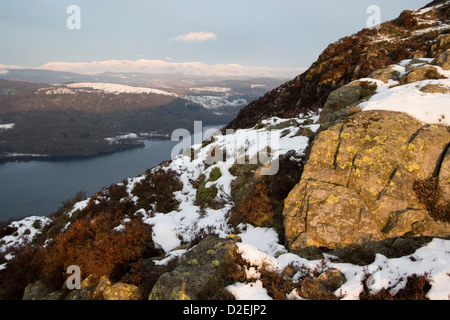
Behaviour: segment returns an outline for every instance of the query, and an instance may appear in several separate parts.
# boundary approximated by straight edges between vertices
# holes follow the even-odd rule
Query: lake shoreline
[[[0,224],[10,221],[22,219],[31,216],[49,216],[58,209],[62,202],[72,197],[77,191],[84,190],[88,196],[112,184],[121,182],[125,179],[137,176],[171,158],[172,149],[179,143],[178,139],[174,141],[167,137],[148,137],[141,140],[143,146],[131,148],[126,148],[121,151],[107,152],[89,156],[51,157],[35,157],[29,156],[10,158],[0,160]],[[207,129],[214,128],[218,130],[223,127],[223,123],[219,125],[204,125],[202,135]]]
[[[0,165],[11,163],[24,162],[36,161],[55,162],[61,162],[77,160],[82,160],[94,158],[111,155],[116,153],[143,148],[145,147],[145,144],[137,144],[135,145],[129,145],[123,148],[118,149],[110,151],[103,152],[99,152],[94,154],[86,155],[79,155],[61,156],[31,155],[27,155],[4,157],[6,156],[0,157]],[[139,139],[143,141],[153,139],[160,139],[152,137],[153,138]],[[167,138],[161,138],[161,140],[167,140]]]

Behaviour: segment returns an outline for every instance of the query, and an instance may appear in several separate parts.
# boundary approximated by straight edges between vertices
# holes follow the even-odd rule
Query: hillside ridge
[[[329,94],[334,90],[352,81],[366,77],[372,72],[408,58],[430,58],[438,53],[435,47],[438,42],[450,32],[450,18],[449,11],[450,3],[446,1],[433,1],[423,8],[434,8],[428,11],[419,10],[415,13],[408,10],[403,11],[398,18],[382,23],[379,28],[364,29],[355,34],[342,38],[338,41],[329,45],[319,56],[316,62],[311,65],[307,71],[269,92],[259,99],[254,101],[240,111],[237,116],[226,128],[238,129],[252,127],[264,118],[274,116],[288,118],[311,110],[316,111],[322,108]],[[438,50],[446,50],[442,48]]]

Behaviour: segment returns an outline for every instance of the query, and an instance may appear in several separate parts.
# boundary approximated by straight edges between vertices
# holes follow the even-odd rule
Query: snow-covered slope
[[[189,101],[200,105],[207,109],[216,110],[231,108],[239,108],[244,106],[248,104],[247,100],[241,98],[237,98],[233,99],[226,96],[212,96],[208,95],[204,96],[196,95],[187,95],[182,98]]]
[[[147,212],[143,209],[138,212],[145,216],[144,221],[153,226],[153,241],[168,253],[183,242],[190,242],[201,229],[212,227],[220,236],[225,236],[232,232],[227,223],[227,215],[233,204],[231,200],[231,183],[236,177],[231,174],[229,170],[235,163],[249,159],[246,163],[256,163],[258,155],[261,161],[264,150],[271,147],[271,157],[266,157],[265,162],[275,162],[282,155],[291,150],[301,157],[308,145],[308,138],[303,136],[296,136],[296,128],[298,124],[308,119],[317,120],[317,116],[310,115],[302,119],[283,119],[275,118],[266,120],[265,124],[279,124],[295,120],[296,125],[288,126],[282,129],[270,131],[266,129],[255,129],[239,130],[234,133],[226,135],[214,135],[213,142],[203,148],[201,144],[192,146],[192,151],[197,157],[193,160],[187,155],[181,155],[173,158],[169,165],[165,166],[164,170],[171,170],[179,174],[179,179],[183,184],[183,189],[173,195],[180,204],[178,210],[169,213]],[[213,182],[208,182],[205,187],[215,186],[218,191],[216,198],[225,203],[223,208],[217,209],[206,208],[203,210],[195,203],[197,191],[193,184],[202,174],[208,177],[212,171],[220,169],[221,176]],[[224,159],[208,160],[214,149],[216,154],[225,150],[227,155]],[[130,180],[126,190],[130,190],[129,196],[130,200],[136,197],[130,192],[136,182],[136,178]],[[315,130],[319,127],[316,125],[306,125]],[[290,131],[288,135],[282,136],[284,130]]]
[[[437,73],[441,75],[443,79],[430,79],[417,81],[403,85],[396,81],[391,80],[387,83],[377,80],[369,78],[360,79],[357,81],[368,81],[377,85],[377,93],[366,102],[359,104],[359,106],[363,111],[376,110],[383,110],[403,112],[410,114],[425,124],[441,124],[450,125],[450,101],[449,97],[450,87],[450,71],[444,70],[441,67],[427,64],[431,59],[425,59],[414,65],[423,68],[429,67],[436,70]],[[405,60],[397,64],[389,67],[395,70],[402,76],[406,74],[405,66],[411,63],[411,60]],[[432,87],[440,89],[433,92],[427,89]]]
[[[9,234],[0,239],[0,254],[4,253],[7,250],[16,246],[24,245],[32,242],[35,237],[40,234],[42,230],[45,226],[50,224],[53,221],[47,217],[31,216],[18,221],[14,221],[8,225],[9,230]],[[7,254],[5,257],[6,260],[11,260],[14,256],[11,254]],[[0,270],[5,269],[8,263],[0,264]]]

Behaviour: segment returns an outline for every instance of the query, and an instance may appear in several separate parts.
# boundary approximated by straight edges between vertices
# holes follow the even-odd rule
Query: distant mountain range
[[[170,77],[180,78],[185,77],[203,77],[229,79],[245,79],[262,77],[266,78],[279,77],[287,79],[292,77],[305,70],[305,68],[282,68],[259,66],[242,66],[238,64],[220,64],[210,65],[198,62],[184,62],[180,63],[158,60],[151,60],[141,59],[136,61],[124,60],[93,61],[91,62],[50,62],[38,67],[31,67],[0,65],[0,74],[15,73],[18,71],[28,73],[32,70],[42,72],[41,75],[46,76],[50,76],[57,75],[53,72],[64,72],[60,76],[75,77],[79,75],[94,76],[89,79],[95,79],[99,80],[102,75],[113,74],[119,74],[156,75],[155,78]]]

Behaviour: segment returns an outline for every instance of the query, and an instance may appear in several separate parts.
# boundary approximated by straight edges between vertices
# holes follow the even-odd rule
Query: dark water
[[[15,162],[0,165],[0,221],[5,221],[11,218],[15,219],[33,215],[49,215],[58,209],[63,201],[74,196],[77,191],[84,190],[88,197],[113,183],[122,182],[125,178],[138,176],[147,170],[170,158],[172,149],[179,142],[168,139],[150,139],[145,141],[145,147],[98,157],[57,162],[36,161],[26,162]],[[203,131],[213,128],[220,128],[224,125],[216,125],[212,126],[204,126]]]

